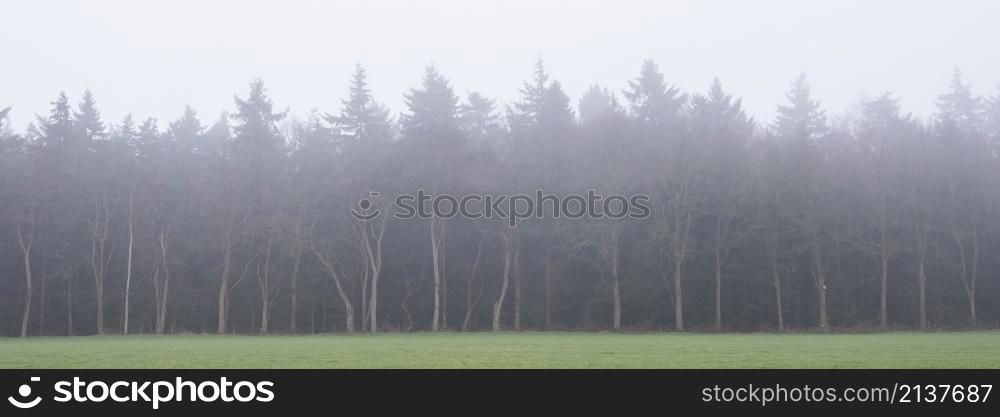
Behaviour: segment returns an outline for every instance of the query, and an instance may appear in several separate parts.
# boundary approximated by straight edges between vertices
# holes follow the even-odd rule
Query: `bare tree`
[[[123,334],[128,334],[129,326],[129,307],[130,289],[133,267],[134,228],[135,223],[134,210],[134,198],[135,190],[133,189],[129,196],[127,215],[128,242],[127,247],[126,273],[123,306]]]
[[[477,250],[475,258],[471,266],[468,267],[465,274],[466,290],[466,310],[461,329],[463,332],[468,331],[473,314],[483,294],[485,286],[479,276],[479,269],[482,257],[483,249],[484,244],[488,236],[488,230],[484,230],[477,246]],[[473,296],[473,287],[476,282],[479,282],[479,289],[475,296]]]
[[[327,244],[323,247],[318,246],[315,240],[310,240],[309,246],[314,255],[324,268],[329,275],[333,280],[339,295],[344,305],[345,311],[345,328],[348,333],[353,333],[355,328],[354,309],[344,285],[342,278],[342,274],[338,271],[335,254],[331,244]]]
[[[170,278],[169,253],[171,228],[168,226],[164,226],[159,229],[157,239],[158,247],[157,262],[154,268],[153,279],[155,311],[155,316],[154,325],[156,334],[163,334],[166,328],[167,306],[170,284]]]
[[[111,207],[107,193],[103,193],[102,198],[95,199],[94,214],[93,218],[87,218],[90,226],[92,244],[91,265],[95,281],[97,321],[97,334],[104,334],[104,284],[108,266],[111,261],[113,252],[113,245],[109,242],[111,218]]]
[[[516,274],[517,266],[516,258],[520,248],[520,237],[515,229],[510,227],[502,226],[505,227],[500,233],[500,238],[503,244],[504,252],[504,264],[500,291],[497,299],[493,306],[492,325],[492,330],[496,332],[501,330],[501,318],[504,301],[512,274]]]
[[[28,324],[30,316],[33,289],[33,285],[31,263],[31,254],[35,236],[35,212],[33,207],[29,207],[27,215],[27,224],[23,225],[19,222],[16,226],[18,241],[22,254],[25,277],[25,299],[20,332],[20,337],[26,337]]]

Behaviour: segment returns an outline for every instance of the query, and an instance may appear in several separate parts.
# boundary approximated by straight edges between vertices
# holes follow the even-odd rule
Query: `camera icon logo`
[[[26,400],[32,393],[32,389],[30,385],[26,384],[22,384],[18,390],[18,394],[23,401],[13,396],[8,396],[8,401],[14,406],[18,408],[25,409],[32,408],[41,402],[42,398],[36,395],[33,400]],[[30,382],[36,382],[40,381],[40,377],[31,377]]]
[[[373,204],[372,200],[380,196],[382,194],[378,192],[370,192],[368,197],[361,199],[358,203],[358,208],[351,208],[350,213],[355,219],[363,221],[369,221],[379,216],[381,212],[380,210],[373,208]]]

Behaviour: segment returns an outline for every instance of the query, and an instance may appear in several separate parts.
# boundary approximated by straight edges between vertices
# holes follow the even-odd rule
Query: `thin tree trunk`
[[[298,231],[295,238],[296,240],[292,248],[292,258],[293,265],[290,280],[290,331],[295,334],[298,330],[297,323],[298,302],[297,298],[298,286],[298,280],[300,272],[301,254],[301,244]]]
[[[927,246],[927,236],[918,231],[916,242],[916,252],[918,289],[919,315],[919,325],[920,329],[927,329],[926,299],[926,279],[925,262]]]
[[[46,285],[48,278],[46,263],[46,258],[43,254],[42,259],[42,265],[40,285],[40,305],[38,311],[39,319],[38,328],[39,326],[38,336],[45,336],[46,309],[46,302],[47,296]]]
[[[514,283],[514,330],[519,331],[521,330],[521,297],[522,293],[521,288],[520,259],[520,253],[519,249],[514,251],[513,255],[512,270],[512,275]]]
[[[510,279],[514,255],[517,246],[515,240],[514,232],[509,229],[505,229],[501,236],[503,241],[504,249],[504,267],[500,292],[498,298],[493,307],[492,325],[492,329],[495,333],[501,330],[501,324],[500,322],[504,300]]]
[[[100,200],[95,201],[95,213],[93,221],[90,223],[92,236],[92,254],[91,261],[95,282],[96,304],[96,327],[99,335],[104,333],[104,286],[107,269],[112,257],[107,252],[107,241],[109,237],[110,221],[110,207],[105,194],[103,201],[103,208]]]
[[[714,252],[715,286],[715,327],[716,331],[721,331],[722,327],[721,297],[722,275],[721,252],[720,248],[717,245]]]
[[[73,295],[72,286],[73,278],[67,276],[67,287],[66,291],[67,303],[67,336],[74,336],[73,315]]]
[[[881,286],[880,309],[880,327],[883,331],[887,329],[887,287],[888,265],[888,255],[885,249],[883,249],[881,258],[880,267]]]
[[[473,298],[473,285],[477,280],[479,267],[483,250],[484,243],[488,235],[485,230],[480,240],[477,249],[477,254],[474,262],[466,274],[466,310],[461,329],[464,332],[468,330],[472,315],[482,296],[485,285],[480,284],[478,294]]]
[[[812,246],[814,265],[814,274],[815,284],[818,292],[819,304],[819,328],[824,331],[828,330],[827,301],[827,295],[826,278],[822,256],[820,252],[819,242],[814,242]]]
[[[26,285],[25,302],[22,318],[20,333],[20,337],[26,337],[31,307],[33,288],[31,264],[31,252],[34,235],[34,221],[33,212],[29,215],[30,220],[28,236],[26,238],[22,230],[22,226],[18,223],[17,230],[18,242],[22,251],[23,263],[25,271],[25,281]]]
[[[231,273],[231,269],[233,245],[233,237],[234,231],[232,226],[227,219],[223,229],[223,264],[219,290],[218,303],[218,311],[217,334],[225,334],[227,328],[228,306],[230,286],[229,282]]]
[[[777,320],[779,331],[785,331],[783,312],[782,299],[782,290],[780,276],[776,262],[772,262],[772,266],[773,282],[775,291]]]
[[[336,269],[333,258],[326,255],[317,248],[314,243],[310,243],[311,250],[333,279],[339,295],[345,307],[345,318],[346,332],[353,333],[355,328],[354,323],[354,311],[349,295],[343,287],[339,274]]]
[[[976,284],[978,268],[979,239],[977,230],[972,232],[971,263],[963,240],[959,233],[953,231],[953,237],[959,249],[960,261],[960,277],[968,300],[970,325],[974,327],[977,325],[975,301],[976,295]]]
[[[684,331],[683,308],[683,301],[681,279],[681,263],[678,259],[674,265],[673,282],[674,286],[673,290],[674,294],[674,299],[675,327],[677,331]]]
[[[606,257],[610,271],[612,283],[613,313],[613,328],[616,332],[621,329],[621,320],[622,306],[620,288],[620,236],[621,230],[617,224],[605,224],[603,244],[605,247],[603,251]]]
[[[129,308],[130,286],[132,273],[134,238],[134,195],[130,194],[129,198],[128,219],[128,235],[127,266],[124,301],[123,308],[124,312],[123,325],[123,334],[127,335],[129,327]]]
[[[274,238],[274,232],[269,232],[267,241],[265,247],[265,253],[262,261],[258,263],[258,271],[257,273],[261,291],[261,316],[260,335],[266,335],[269,331],[269,325],[272,301],[272,286],[270,272],[270,261]]]
[[[615,275],[612,280],[613,306],[613,328],[616,332],[621,329],[621,307],[620,284],[616,274],[612,274]]]
[[[364,223],[360,223],[358,229],[362,239],[359,243],[361,246],[361,263],[362,265],[360,275],[361,280],[360,293],[361,319],[361,325],[360,329],[362,332],[367,331],[369,327],[370,309],[368,305],[369,301],[369,292],[368,288],[371,275],[371,265],[368,258],[369,253],[365,244],[369,238],[368,233],[368,226]]]
[[[368,309],[367,313],[369,324],[368,330],[372,333],[378,332],[377,309],[378,311],[378,286],[382,268],[383,246],[384,233],[386,228],[388,216],[383,216],[377,228],[373,228],[372,224],[368,222],[360,222],[359,226],[362,242],[363,258],[367,260],[364,270],[371,272],[371,287],[369,293],[369,299],[367,305]]]
[[[432,217],[430,222],[431,228],[431,240],[434,281],[434,296],[433,313],[431,331],[438,331],[440,328],[441,312],[441,306],[442,276],[444,267],[443,262],[442,246],[445,232],[444,226],[444,222],[436,217]]]
[[[970,324],[973,328],[977,326],[976,299],[976,288],[978,271],[979,245],[979,237],[978,232],[973,231],[973,238],[971,274],[971,281],[968,289],[968,293],[970,312]]]
[[[546,330],[551,329],[552,293],[552,276],[551,253],[551,249],[546,249],[544,271],[544,325]]]
[[[441,324],[440,329],[448,331],[448,287],[447,250],[443,250],[441,253],[442,266],[441,277]],[[442,238],[446,241],[446,236]],[[443,247],[447,247],[443,242]]]
[[[169,228],[164,227],[160,230],[158,238],[159,254],[159,263],[156,267],[153,277],[155,310],[155,317],[154,330],[156,334],[163,334],[165,330],[167,305],[169,291],[170,273],[168,261],[169,249]]]
[[[412,315],[410,311],[407,306],[407,303],[412,296],[415,291],[414,286],[410,280],[406,280],[404,283],[404,291],[405,293],[400,302],[400,307],[404,314],[404,331],[408,332],[412,330],[413,324]]]
[[[684,331],[683,306],[682,277],[682,268],[686,255],[686,251],[690,230],[692,213],[690,209],[683,209],[684,203],[676,203],[674,211],[674,229],[672,242],[674,266],[673,273],[673,287],[675,318],[675,327],[677,331]]]

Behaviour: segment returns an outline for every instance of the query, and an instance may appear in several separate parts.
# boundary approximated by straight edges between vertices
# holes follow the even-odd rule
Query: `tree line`
[[[0,327],[9,336],[125,333],[281,333],[594,329],[756,331],[845,328],[995,327],[1000,314],[1000,95],[977,97],[956,71],[933,116],[924,119],[903,113],[893,92],[867,98],[843,114],[829,117],[802,75],[793,81],[773,121],[755,121],[717,79],[703,93],[686,93],[669,82],[653,61],[647,61],[622,92],[591,86],[575,105],[539,60],[513,103],[503,105],[475,91],[460,96],[447,78],[429,66],[420,85],[403,94],[406,110],[397,116],[372,96],[364,69],[358,65],[340,109],[295,118],[277,108],[258,79],[230,112],[204,123],[189,106],[178,119],[162,125],[157,119],[104,121],[90,90],[75,105],[61,92],[44,114],[19,133],[8,124],[9,107],[0,113]],[[649,218],[528,218],[511,228],[504,219],[440,218],[401,220],[385,213],[367,222],[349,215],[363,199],[371,210],[391,211],[391,196],[421,190],[442,194],[636,194],[650,196]]]

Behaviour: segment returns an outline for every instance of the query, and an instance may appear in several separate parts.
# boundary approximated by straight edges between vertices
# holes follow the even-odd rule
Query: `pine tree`
[[[402,119],[403,137],[410,140],[422,140],[436,142],[451,140],[455,139],[459,126],[459,99],[455,94],[448,80],[441,75],[433,66],[427,66],[421,89],[411,89],[409,93],[404,95],[404,101],[409,111]]]
[[[548,81],[549,77],[545,70],[544,62],[540,57],[536,62],[532,79],[524,82],[519,89],[521,96],[521,100],[514,104],[512,108],[508,110],[512,124],[519,126],[533,125],[538,123],[538,120],[541,116],[544,98],[548,87]]]
[[[753,120],[747,116],[742,106],[742,99],[735,99],[723,90],[721,83],[718,78],[714,78],[708,93],[704,95],[697,95],[692,98],[692,119],[697,129],[702,129],[701,133],[717,138],[722,135],[731,134],[749,135],[753,127]]]
[[[505,133],[502,116],[497,112],[494,100],[488,98],[477,92],[469,92],[465,103],[461,104],[459,114],[462,130],[465,137],[475,144],[494,149],[498,148]]]
[[[961,71],[957,67],[952,74],[949,92],[939,96],[937,102],[938,111],[937,116],[942,128],[946,130],[953,128],[965,134],[974,134],[980,129],[982,118],[981,107],[982,99],[972,94],[970,86],[963,82]]]
[[[261,157],[266,153],[278,151],[283,144],[277,124],[286,116],[286,112],[274,112],[272,101],[267,95],[262,81],[258,79],[251,82],[249,95],[245,100],[235,96],[235,102],[237,106],[237,112],[230,117],[236,122],[233,128],[234,139],[238,147],[253,154],[257,157]]]
[[[81,139],[85,143],[89,144],[93,141],[103,139],[106,135],[105,125],[101,120],[100,112],[97,108],[96,100],[89,89],[84,92],[83,98],[76,112],[74,112],[74,122]]]
[[[629,87],[623,92],[629,104],[632,114],[642,125],[656,132],[661,133],[677,129],[681,122],[681,113],[688,97],[676,87],[667,83],[655,62],[651,60],[644,60],[639,77],[629,83]]]
[[[72,117],[68,98],[64,92],[60,92],[56,100],[51,102],[52,106],[49,116],[45,118],[38,117],[38,125],[41,127],[39,135],[44,145],[56,147],[69,146],[72,142],[73,127],[74,123]]]
[[[814,140],[822,137],[827,131],[825,112],[821,110],[819,101],[811,99],[810,92],[810,86],[806,83],[805,74],[801,74],[793,81],[791,90],[785,94],[790,104],[784,105],[779,105],[777,118],[773,125],[776,135],[780,138],[791,140]]]
[[[347,139],[354,143],[370,140],[384,142],[391,138],[391,122],[388,109],[374,100],[368,87],[366,72],[359,63],[355,68],[354,74],[349,87],[349,97],[342,101],[342,109],[338,116],[327,114],[324,118],[333,128],[338,138],[342,140]]]
[[[206,128],[202,125],[195,110],[189,106],[185,106],[184,114],[175,121],[170,123],[167,130],[168,135],[180,148],[197,152],[200,146],[202,146],[201,141],[203,135]]]
[[[583,124],[600,119],[618,111],[619,104],[614,94],[607,89],[595,84],[590,86],[586,92],[581,96],[578,106],[581,123]]]
[[[134,148],[139,142],[139,135],[132,114],[127,114],[113,131],[111,138],[114,143],[123,148]]]

